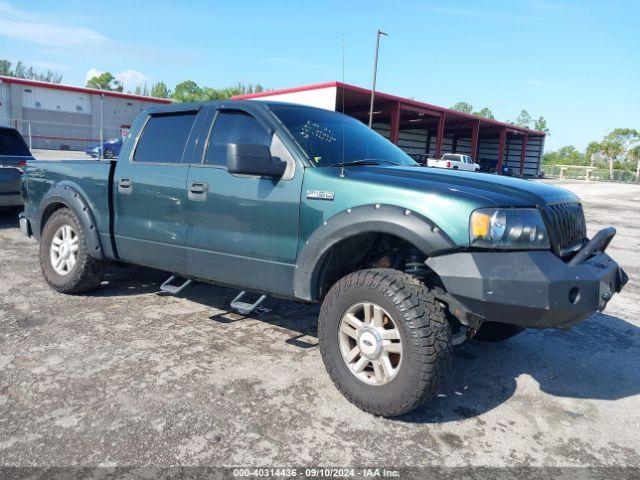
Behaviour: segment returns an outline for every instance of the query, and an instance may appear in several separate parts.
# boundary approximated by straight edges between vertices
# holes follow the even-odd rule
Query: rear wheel
[[[512,324],[500,323],[501,322],[484,321],[480,327],[474,338],[481,341],[494,342],[504,341],[515,336],[524,331],[524,329]]]
[[[105,269],[105,263],[89,255],[84,230],[75,213],[70,208],[63,208],[54,212],[45,224],[40,245],[40,263],[43,274],[48,284],[57,291],[64,293],[78,293],[95,289],[100,285]]]
[[[361,409],[380,416],[391,417],[410,412],[422,404],[437,392],[448,368],[451,331],[444,310],[427,288],[416,279],[404,273],[388,269],[372,269],[351,273],[335,284],[324,299],[319,318],[319,336],[322,358],[331,379],[343,395]]]

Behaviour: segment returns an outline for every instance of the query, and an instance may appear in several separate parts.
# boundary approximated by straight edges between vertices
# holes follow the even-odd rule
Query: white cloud
[[[536,86],[536,87],[545,85],[545,82],[535,79],[528,79],[523,82],[526,84],[532,86]]]
[[[148,83],[148,79],[145,75],[140,72],[131,69],[127,69],[115,75],[116,79],[122,83],[125,91],[134,90],[137,86],[141,86],[145,83]]]
[[[142,73],[131,69],[127,69],[113,74],[116,79],[122,83],[125,91],[133,91],[137,86],[141,86],[145,83],[149,83],[149,79]],[[85,76],[85,81],[86,81],[105,72],[92,67],[87,72]]]
[[[103,46],[110,42],[108,38],[94,30],[89,28],[63,24],[61,20],[54,18],[21,10],[4,1],[0,1],[0,35],[22,41],[34,43],[48,47],[79,48],[85,49]]]
[[[103,72],[95,68],[92,68],[88,70],[85,76],[85,83],[93,77],[101,75]]]

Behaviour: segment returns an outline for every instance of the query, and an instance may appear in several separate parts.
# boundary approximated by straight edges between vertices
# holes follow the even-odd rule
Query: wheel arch
[[[38,238],[42,238],[42,233],[48,220],[54,212],[62,208],[69,208],[76,214],[84,230],[89,254],[96,259],[103,259],[105,258],[102,246],[100,240],[96,223],[88,203],[79,189],[72,185],[60,183],[51,188],[44,196],[40,204],[40,208],[38,234]]]
[[[359,206],[342,211],[320,225],[307,240],[299,253],[294,274],[294,297],[308,301],[319,301],[322,293],[322,275],[332,252],[347,241],[352,240],[365,239],[376,234],[387,234],[405,241],[422,252],[426,257],[458,247],[440,228],[427,218],[413,211],[396,206],[375,204]]]

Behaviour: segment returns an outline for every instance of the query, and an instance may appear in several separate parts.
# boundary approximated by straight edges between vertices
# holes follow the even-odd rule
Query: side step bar
[[[248,315],[252,313],[267,297],[267,295],[261,295],[253,304],[246,302],[241,301],[244,296],[246,295],[246,291],[241,291],[232,301],[230,305],[232,309],[243,315]]]
[[[160,290],[167,293],[172,295],[176,295],[189,286],[192,282],[191,278],[186,280],[180,285],[172,285],[172,282],[178,278],[178,276],[172,275],[160,286]]]

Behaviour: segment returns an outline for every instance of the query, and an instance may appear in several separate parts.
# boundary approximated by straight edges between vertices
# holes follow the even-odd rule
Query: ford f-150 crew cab
[[[22,231],[40,241],[40,261],[45,280],[59,292],[77,293],[99,288],[107,261],[127,262],[163,270],[172,275],[161,289],[175,294],[194,280],[222,284],[243,290],[231,307],[248,314],[268,295],[321,304],[318,332],[321,355],[333,383],[354,404],[377,415],[396,416],[412,410],[436,393],[445,373],[451,346],[473,337],[490,340],[506,339],[526,328],[569,327],[602,309],[627,280],[624,271],[604,252],[616,231],[607,227],[588,240],[580,200],[572,193],[546,184],[491,175],[425,168],[356,119],[331,111],[274,102],[226,101],[153,107],[138,115],[117,161],[30,161],[21,187],[27,206],[21,220]],[[245,290],[259,297],[254,303],[246,301]]]

